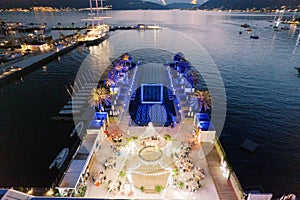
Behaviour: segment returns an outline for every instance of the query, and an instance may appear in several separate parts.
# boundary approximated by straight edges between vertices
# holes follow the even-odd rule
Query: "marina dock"
[[[53,49],[45,53],[34,55],[28,55],[26,56],[22,59],[16,62],[8,63],[3,67],[0,66],[0,85],[4,83],[5,81],[10,80],[10,79],[15,77],[19,77],[29,72],[34,69],[42,66],[56,58],[73,49],[80,45],[84,44],[80,42],[77,42],[72,44],[65,47],[63,47],[59,50],[57,49],[55,50]]]
[[[53,30],[75,30],[79,31],[84,30],[89,28],[90,27],[82,26],[72,27],[68,26],[62,27],[54,26],[52,27],[48,27],[48,29]],[[133,25],[124,26],[122,25],[118,25],[116,26],[110,26],[109,29],[110,31],[121,30],[126,30],[139,29],[139,26]],[[13,30],[21,32],[32,32],[41,30],[41,27],[39,26],[36,26],[32,27],[17,27],[10,29]],[[147,26],[144,26],[143,29],[147,29]],[[153,27],[152,28],[150,27],[149,29],[152,29]]]
[[[0,85],[14,77],[22,76],[23,75],[38,67],[42,66],[56,58],[73,49],[85,43],[81,41],[77,41],[69,45],[61,48],[52,49],[46,52],[40,53],[34,55],[32,54],[28,54],[21,57],[17,60],[13,60],[0,66]],[[160,30],[160,27],[156,25],[152,26],[153,25],[138,25],[136,26],[132,25],[130,26],[110,26],[108,31],[125,30]],[[82,30],[86,29],[86,27],[52,27],[52,30]],[[31,27],[29,30],[22,28],[21,32],[27,32],[35,30],[40,30],[40,27]]]

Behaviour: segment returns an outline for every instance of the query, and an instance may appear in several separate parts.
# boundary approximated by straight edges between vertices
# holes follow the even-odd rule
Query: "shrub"
[[[158,193],[160,193],[164,188],[164,187],[160,185],[156,185],[155,187],[155,191]]]

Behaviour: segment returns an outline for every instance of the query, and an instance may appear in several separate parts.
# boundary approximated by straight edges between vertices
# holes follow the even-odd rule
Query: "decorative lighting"
[[[223,158],[221,161],[221,163],[220,168],[224,177],[227,179],[229,178],[230,172],[228,168],[227,163]]]
[[[26,193],[30,195],[33,194],[33,188],[32,188]]]
[[[54,192],[53,193],[53,189],[51,189],[47,191],[46,195],[48,196],[52,196]]]

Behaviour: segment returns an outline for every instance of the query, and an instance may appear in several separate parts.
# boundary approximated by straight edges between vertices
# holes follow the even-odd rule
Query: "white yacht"
[[[154,24],[155,25],[147,25],[146,28],[149,29],[159,29],[163,28],[158,25]]]
[[[103,7],[103,3],[102,0],[100,0],[101,3],[100,7],[99,8],[98,2],[99,0],[95,0],[95,9],[93,6],[92,0],[90,0],[90,8],[87,8],[91,11],[89,12],[90,17],[86,19],[83,19],[83,21],[91,21],[91,28],[87,29],[87,33],[82,37],[77,40],[84,42],[85,42],[87,46],[89,46],[96,45],[100,43],[108,37],[109,27],[108,25],[104,24],[104,19],[111,18],[103,15],[103,11],[105,10],[112,9],[108,7]]]

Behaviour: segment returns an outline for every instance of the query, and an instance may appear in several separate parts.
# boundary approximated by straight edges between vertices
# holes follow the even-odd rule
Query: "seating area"
[[[164,86],[163,87],[163,98],[161,106],[157,106],[157,105],[158,104],[149,102],[150,103],[143,103],[141,100],[141,87],[136,90],[134,98],[131,99],[129,107],[129,112],[132,119],[135,125],[142,126],[146,126],[151,121],[154,125],[159,126],[169,126],[174,123],[174,118],[176,114],[174,103],[173,101],[174,97],[172,91]],[[156,93],[152,93],[151,90],[146,89],[144,92],[145,99],[150,100],[157,100]],[[154,95],[154,98],[149,96]]]
[[[206,160],[198,158],[202,151],[200,143],[194,143],[192,134],[194,127],[200,125],[204,128],[202,122],[210,124],[209,117],[205,120],[202,115],[200,120],[185,120],[183,112],[187,110],[184,106],[188,98],[179,98],[180,92],[184,91],[182,83],[177,83],[178,73],[170,67],[163,67],[156,64],[147,64],[136,67],[129,71],[124,82],[115,82],[118,90],[113,96],[113,108],[120,111],[115,115],[111,116],[109,126],[102,122],[101,116],[95,116],[94,123],[89,125],[94,128],[87,132],[94,132],[98,129],[103,130],[99,149],[94,155],[90,171],[91,177],[86,181],[87,185],[86,197],[93,198],[99,196],[112,199],[119,198],[137,198],[160,199],[164,198],[171,199],[177,198],[182,199],[194,199],[201,196],[217,200],[218,196],[208,170]],[[142,88],[143,84],[156,86]],[[179,123],[184,119],[184,123]],[[207,187],[210,191],[209,196]],[[184,193],[184,197],[180,196]]]

